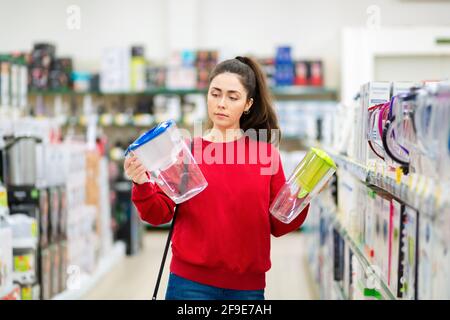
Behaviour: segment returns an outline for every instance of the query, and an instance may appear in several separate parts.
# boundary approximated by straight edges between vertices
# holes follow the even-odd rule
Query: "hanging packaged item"
[[[289,223],[298,216],[301,212],[309,203],[314,196],[319,193],[331,177],[336,172],[336,166],[333,160],[323,151],[312,147],[311,149],[299,164],[283,187],[281,189],[271,204],[270,209],[271,214],[284,223]]]
[[[128,147],[125,155],[129,156],[131,152],[135,153],[137,157],[146,168],[164,192],[177,204],[185,201],[193,197],[202,191],[207,187],[207,183],[190,150],[183,139],[174,121],[170,120],[158,125],[141,136]]]

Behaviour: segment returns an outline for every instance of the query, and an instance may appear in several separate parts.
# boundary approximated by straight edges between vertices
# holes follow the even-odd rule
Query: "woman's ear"
[[[247,112],[248,112],[253,104],[253,100],[254,102],[253,98],[249,98],[251,99],[248,99],[247,104],[246,102],[245,109],[243,109]]]

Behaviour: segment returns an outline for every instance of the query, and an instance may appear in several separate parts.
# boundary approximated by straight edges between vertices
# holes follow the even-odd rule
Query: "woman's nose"
[[[225,108],[225,97],[222,97],[219,101],[218,106],[221,108]]]

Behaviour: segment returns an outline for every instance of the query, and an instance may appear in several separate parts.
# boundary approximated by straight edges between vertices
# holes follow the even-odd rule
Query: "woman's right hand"
[[[126,176],[128,176],[134,183],[138,184],[142,184],[150,181],[147,175],[147,171],[146,169],[133,152],[131,157],[127,157],[124,162],[124,168]]]

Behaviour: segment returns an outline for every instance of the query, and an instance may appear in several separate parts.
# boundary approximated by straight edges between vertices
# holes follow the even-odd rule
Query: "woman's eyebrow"
[[[241,94],[239,91],[235,90],[229,90],[226,92],[230,93],[234,93]],[[212,89],[222,92],[222,91],[221,89],[216,87],[212,87]]]

